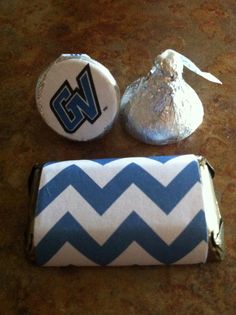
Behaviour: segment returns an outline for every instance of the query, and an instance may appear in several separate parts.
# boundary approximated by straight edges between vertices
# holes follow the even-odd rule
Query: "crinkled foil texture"
[[[203,106],[197,94],[184,80],[181,73],[178,73],[172,69],[166,70],[161,64],[157,64],[151,70],[147,76],[140,78],[127,87],[121,101],[121,115],[123,123],[130,134],[142,141],[147,143],[160,145],[178,142],[192,134],[202,122],[203,116]]]

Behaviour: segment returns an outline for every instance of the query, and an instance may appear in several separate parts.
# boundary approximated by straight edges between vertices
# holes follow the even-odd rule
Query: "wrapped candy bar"
[[[140,78],[128,86],[121,100],[121,115],[124,126],[129,133],[138,139],[149,144],[163,145],[177,142],[191,135],[199,126],[202,122],[204,113],[202,104],[197,94],[185,81],[182,76],[183,66],[210,81],[222,84],[218,79],[209,73],[203,72],[191,61],[187,58],[173,50],[168,49],[158,56],[155,60],[152,68],[146,77]]]
[[[30,257],[40,266],[103,266],[193,264],[204,263],[210,260],[221,260],[224,254],[223,241],[223,224],[216,199],[212,182],[213,170],[205,158],[192,155],[142,157],[132,157],[116,159],[84,160],[53,162],[34,167],[30,179],[30,222],[27,243],[27,250]]]

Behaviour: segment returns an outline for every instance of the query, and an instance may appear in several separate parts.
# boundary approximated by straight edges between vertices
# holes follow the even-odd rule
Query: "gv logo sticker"
[[[100,117],[101,111],[89,65],[88,63],[84,68],[79,74],[76,79],[79,86],[73,90],[67,80],[65,81],[53,96],[50,102],[50,107],[54,113],[64,130],[68,133],[73,133],[87,120],[92,124]]]

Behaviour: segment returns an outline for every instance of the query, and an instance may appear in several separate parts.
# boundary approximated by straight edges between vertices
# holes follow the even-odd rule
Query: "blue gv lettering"
[[[79,86],[73,90],[67,80],[65,81],[53,96],[50,102],[50,107],[54,113],[64,130],[68,133],[73,133],[87,120],[92,124],[100,117],[101,113],[101,109],[98,100],[89,64],[87,64],[83,70],[79,74],[76,79]]]

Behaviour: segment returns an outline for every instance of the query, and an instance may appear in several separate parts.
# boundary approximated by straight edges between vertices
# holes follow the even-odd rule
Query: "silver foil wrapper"
[[[177,142],[191,135],[199,126],[202,122],[204,113],[202,103],[195,91],[186,83],[182,76],[184,66],[201,76],[210,81],[221,84],[219,80],[209,73],[203,72],[193,63],[187,58],[173,50],[168,49],[161,54],[155,59],[153,67],[146,76],[140,78],[127,87],[121,101],[121,113],[122,121],[127,131],[136,138],[146,143],[160,145],[168,144]]]

